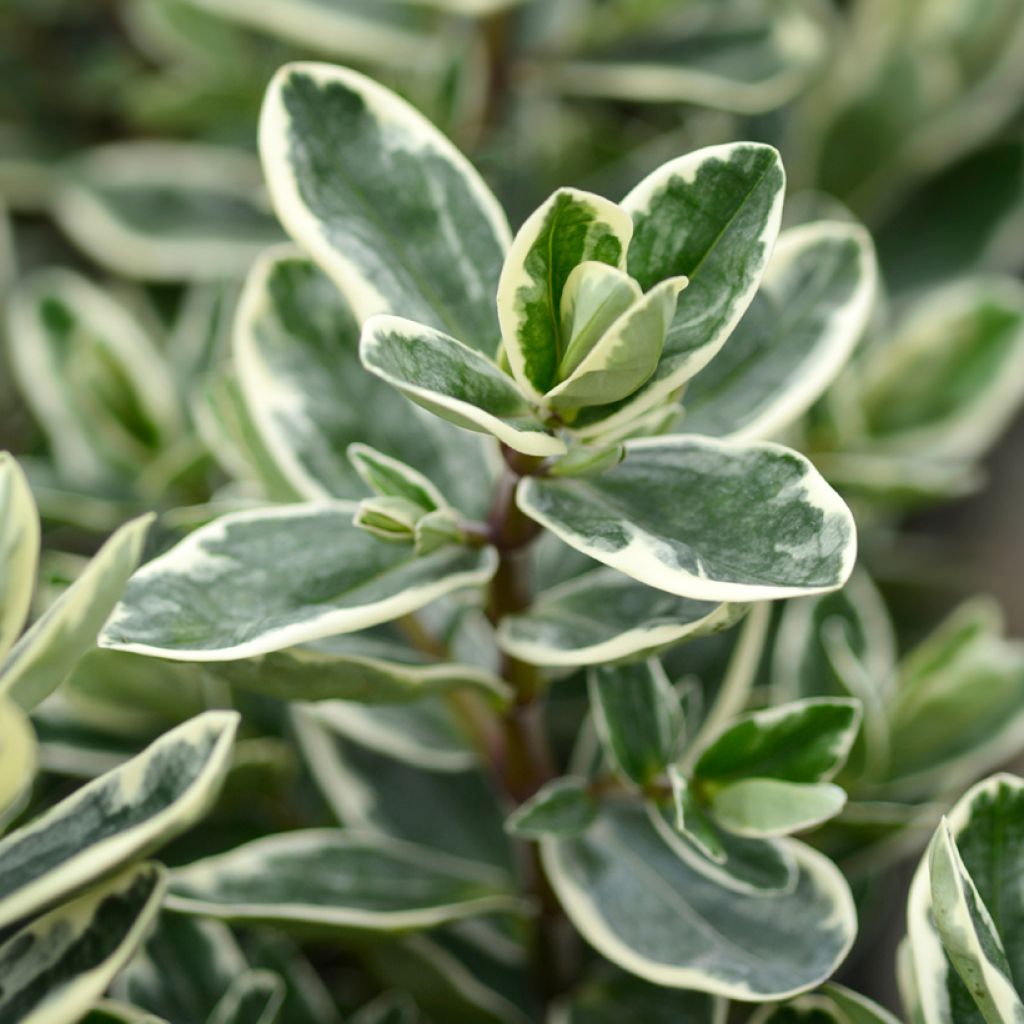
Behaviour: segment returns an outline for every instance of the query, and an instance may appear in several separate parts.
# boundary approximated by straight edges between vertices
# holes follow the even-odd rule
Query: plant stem
[[[556,773],[546,725],[544,679],[537,667],[507,655],[502,655],[502,675],[514,690],[515,700],[502,718],[503,742],[496,769],[506,796],[517,805],[530,797]],[[530,546],[540,533],[540,527],[521,512],[515,502],[515,490],[521,476],[538,469],[541,460],[528,459],[504,449],[506,465],[488,522],[491,539],[499,554],[499,566],[490,588],[487,615],[495,626],[506,616],[526,610],[533,600],[528,557]],[[545,875],[536,843],[527,843],[524,852],[524,873],[527,886],[537,902],[539,914],[535,923],[532,956],[534,987],[542,1007],[567,986],[571,932],[557,899]]]

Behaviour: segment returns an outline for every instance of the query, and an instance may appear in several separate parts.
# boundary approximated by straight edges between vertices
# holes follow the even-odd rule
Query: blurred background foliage
[[[260,444],[230,366],[230,329],[238,289],[256,252],[284,238],[266,203],[255,148],[260,101],[272,72],[287,59],[328,59],[359,67],[407,97],[469,154],[505,203],[514,226],[558,185],[573,184],[615,197],[667,159],[701,146],[747,138],[779,146],[789,177],[788,224],[827,217],[865,222],[876,241],[884,286],[872,324],[851,366],[792,436],[851,502],[861,530],[863,560],[894,616],[898,648],[905,652],[957,603],[980,591],[996,595],[1011,636],[1024,634],[1023,464],[1017,454],[1024,432],[1018,413],[1024,390],[1024,119],[1024,5],[1015,0],[178,0],[0,0],[0,284],[7,308],[0,378],[0,447],[13,450],[28,472],[47,530],[41,606],[75,576],[81,558],[127,517],[153,507],[165,512],[150,541],[154,551],[224,507],[294,497]],[[70,682],[75,714],[50,713],[39,725],[53,780],[106,768],[147,736],[204,704],[204,686],[182,668],[94,652]],[[277,740],[273,708],[251,700],[250,721],[265,721],[267,735],[249,738],[238,779],[268,780],[263,803],[231,802],[201,839],[216,847],[215,829],[257,834],[303,816],[285,794],[296,770],[289,748]],[[1004,640],[998,614],[984,604],[983,655],[971,648],[958,671],[967,680]],[[843,658],[816,649],[818,676],[799,693],[827,692]],[[164,706],[148,677],[164,672],[188,708]],[[837,858],[864,846],[864,830],[825,837]],[[863,611],[856,596],[831,612],[854,621]],[[1011,720],[1021,702],[1015,689],[997,715]],[[880,973],[868,961],[862,982],[878,994]],[[689,672],[702,655],[697,645],[684,648]],[[883,668],[913,676],[913,655],[897,669]],[[889,707],[890,724],[911,712]],[[98,720],[114,726],[97,739]]]

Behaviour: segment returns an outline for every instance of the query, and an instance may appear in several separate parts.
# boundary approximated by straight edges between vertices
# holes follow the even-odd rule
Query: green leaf
[[[562,302],[571,274],[581,263],[602,263],[622,271],[632,231],[631,219],[619,206],[603,197],[574,189],[561,188],[528,218],[515,237],[504,264],[497,290],[498,312],[504,349],[513,375],[525,394],[537,400],[559,383],[559,369],[574,339],[565,336],[562,319],[574,320]],[[576,298],[574,284],[569,302]]]
[[[351,1019],[351,1024],[417,1024],[420,1018],[415,1002],[406,992],[389,992],[381,995],[359,1009]]]
[[[625,455],[625,450],[620,444],[609,447],[590,447],[583,445],[577,445],[550,466],[548,472],[555,476],[588,476],[600,474],[620,463]]]
[[[531,455],[560,455],[566,452],[565,444],[545,429],[514,382],[488,358],[451,337],[422,325],[390,316],[379,315],[372,318],[365,324],[360,344],[360,355],[365,368],[396,388],[409,399],[440,417],[466,429],[491,434],[515,450]]]
[[[400,497],[412,502],[424,510],[431,511],[447,506],[447,502],[436,486],[422,474],[411,467],[364,444],[354,443],[348,447],[348,456],[356,470],[369,488],[381,496],[390,497]]]
[[[114,991],[118,997],[141,1007],[173,1024],[192,1024],[206,1021],[234,979],[247,971],[248,963],[231,931],[220,922],[205,920],[164,912],[146,944],[117,980]]]
[[[674,315],[678,296],[687,284],[686,278],[674,278],[659,283],[615,320],[570,374],[544,396],[545,404],[556,410],[568,410],[611,403],[629,396],[648,380],[658,365],[666,333]]]
[[[109,293],[72,271],[49,269],[26,278],[12,296],[10,312],[11,367],[33,413],[44,430],[60,479],[84,489],[96,489],[138,474],[177,433],[181,423],[174,384],[165,361],[136,317]]]
[[[92,646],[140,560],[146,533],[154,517],[150,513],[124,525],[111,536],[74,582],[44,613],[19,640],[0,664],[0,696],[5,696],[26,710],[31,710],[54,691],[72,671],[78,661]]]
[[[845,696],[845,689],[835,677],[826,640],[828,630],[841,629],[851,652],[862,665],[880,693],[887,693],[891,687],[896,665],[896,639],[893,625],[886,606],[874,583],[862,569],[857,569],[842,590],[787,602],[777,629],[772,662],[772,687],[780,702],[819,696]]]
[[[646,654],[729,627],[742,611],[736,607],[676,597],[646,586],[613,570],[598,568],[538,595],[528,611],[501,619],[496,637],[503,651],[529,663],[555,667],[605,664]]]
[[[778,153],[770,147],[752,143],[738,143],[698,150],[662,166],[636,186],[621,203],[635,222],[627,269],[645,291],[670,278],[686,276],[690,283],[679,299],[656,372],[636,394],[620,403],[587,409],[572,425],[584,437],[622,429],[640,415],[670,400],[682,385],[712,359],[735,328],[756,291],[776,237],[780,223],[785,178]]]
[[[494,572],[496,560],[492,549],[445,548],[423,558],[416,558],[410,547],[383,543],[352,525],[352,503],[284,505],[227,515],[198,530],[136,573],[101,638],[101,646],[179,660],[228,661],[265,653],[339,633],[350,632],[400,617],[458,588],[484,584]]]
[[[650,984],[623,972],[617,972],[612,975],[588,982],[566,999],[560,1000],[548,1019],[549,1024],[623,1024],[627,1021],[648,1024],[722,1024],[727,1007],[723,1001],[703,993],[673,990]]]
[[[987,1021],[993,1024],[1010,1024],[1024,1019],[1024,1005],[1016,989],[1001,937],[991,916],[960,856],[945,817],[932,839],[928,854],[932,917],[947,955]]]
[[[788,782],[773,778],[748,778],[730,783],[715,791],[711,799],[710,810],[718,824],[737,835],[753,838],[768,838],[782,836],[809,829],[837,815],[846,804],[846,794],[841,788],[830,783],[805,784]]]
[[[440,732],[429,745],[423,741],[424,717],[400,720],[361,720],[339,704],[297,709],[292,713],[298,741],[307,765],[328,806],[343,825],[363,833],[375,833],[419,844],[510,872],[512,864],[501,814],[492,786],[480,770],[474,752],[459,746],[460,737]],[[429,708],[426,703],[414,706],[417,713]],[[420,742],[410,742],[419,732]]]
[[[363,497],[367,487],[348,455],[352,442],[363,442],[423,473],[469,514],[482,514],[479,480],[489,478],[479,440],[409,405],[389,386],[364,372],[358,356],[360,326],[349,300],[312,262],[291,250],[274,249],[254,265],[241,299],[234,334],[234,358],[247,407],[263,441],[297,493],[311,499]],[[457,472],[452,466],[473,466],[472,471]]]
[[[1010,976],[1019,992],[1020,979],[1024,977],[1024,948],[1018,940],[1024,916],[1024,893],[1018,883],[1022,851],[1021,823],[1024,819],[1024,779],[999,773],[973,786],[958,802],[949,815],[949,829],[962,863],[962,870],[973,882],[974,892],[969,899],[973,905],[983,904],[997,928],[1008,963]],[[907,974],[920,1002],[921,1019],[936,1024],[982,1024],[986,1018],[944,951],[942,936],[936,925],[928,856],[922,858],[913,879],[907,906],[907,922],[910,947]]]
[[[257,969],[247,971],[236,978],[208,1019],[207,1024],[274,1024],[278,1019],[285,993],[282,978],[271,971]]]
[[[986,599],[974,599],[960,606],[902,662],[887,710],[892,740],[887,783],[890,791],[902,795],[926,795],[939,787],[954,786],[996,768],[1019,752],[1024,700],[1024,652],[1017,642],[1005,640],[999,609]]]
[[[725,729],[701,752],[694,769],[697,777],[718,783],[734,782],[749,777],[768,778],[797,783],[826,782],[834,777],[844,764],[859,730],[861,719],[860,705],[856,700],[833,698],[810,698],[767,709],[747,713]]]
[[[943,460],[973,459],[983,454],[1007,427],[1024,399],[1024,287],[1011,279],[993,278],[964,282],[944,290],[940,302],[929,296],[910,312],[895,336],[872,350],[861,371],[861,406],[872,450]]]
[[[5,452],[0,452],[0,660],[4,657],[21,632],[28,615],[35,586],[40,540],[39,516],[25,475],[13,457]]]
[[[240,922],[255,922],[308,929],[352,931],[385,931],[427,928],[469,916],[517,909],[519,900],[506,889],[502,877],[480,865],[416,845],[370,835],[334,830],[302,830],[260,838],[236,849],[183,867],[173,873],[168,906],[176,911]]]
[[[599,806],[595,797],[591,793],[586,779],[575,777],[562,777],[549,782],[513,812],[506,821],[506,830],[513,836],[535,839],[547,835],[570,836],[583,832],[596,818]]]
[[[35,733],[28,719],[18,706],[0,697],[0,833],[2,833],[5,823],[11,820],[23,807],[35,778],[37,759],[37,745]]]
[[[579,551],[656,589],[697,600],[721,602],[749,602],[838,589],[852,571],[856,547],[853,521],[848,509],[803,456],[780,446],[763,443],[740,444],[705,438],[679,436],[627,442],[624,462],[596,479],[524,478],[519,485],[516,499],[523,512]]]
[[[144,938],[158,910],[166,885],[166,876],[160,865],[144,864],[125,871],[74,900],[35,920],[0,944],[0,975],[5,981],[0,993],[0,1019],[27,1024],[75,1024],[98,1000]]]
[[[398,660],[372,655],[372,647],[360,645],[358,636],[348,652],[342,636],[322,646],[298,647],[239,661],[218,662],[208,668],[213,674],[240,688],[290,701],[346,700],[377,704],[401,703],[418,700],[433,693],[466,688],[478,690],[493,701],[504,702],[509,696],[508,686],[492,674],[473,665],[435,662],[424,659],[408,660],[408,651]]]
[[[591,668],[588,678],[588,692],[595,726],[605,752],[618,774],[641,787],[650,783],[679,756],[686,731],[679,699],[659,662],[653,658],[646,662]]]
[[[824,221],[784,231],[779,237],[758,292],[721,353],[687,385],[684,400],[685,417],[682,425],[686,432],[744,439],[768,439],[778,436],[808,410],[842,370],[864,330],[873,306],[877,273],[870,237],[859,225]]]
[[[141,857],[191,826],[204,815],[216,797],[227,768],[239,716],[235,712],[211,711],[195,718],[163,736],[128,763],[92,781],[30,823],[0,840],[0,927],[50,905],[133,859]]]
[[[689,103],[746,114],[762,113],[782,105],[797,93],[827,53],[827,41],[821,21],[801,5],[779,7],[765,0],[741,5],[724,5],[711,0],[704,0],[681,7],[652,5],[652,24],[641,23],[632,31],[614,25],[611,32],[596,33],[598,38],[552,70],[557,86],[571,94],[643,102]],[[587,26],[594,34],[602,8],[588,12]]]
[[[693,869],[724,888],[747,894],[770,896],[774,894],[792,892],[797,882],[797,864],[783,841],[769,838],[750,838],[724,830],[699,803],[688,780],[677,765],[670,765],[667,773],[672,790],[673,799],[671,808],[665,800],[652,805],[650,810],[658,815],[655,823],[663,833],[670,828],[674,830],[673,845],[676,852]]]
[[[448,333],[481,352],[494,354],[499,338],[494,298],[510,234],[505,215],[486,185],[464,157],[419,113],[388,90],[352,70],[321,64],[289,64],[278,72],[267,91],[260,122],[260,149],[273,204],[288,232],[347,293],[359,321],[379,312],[391,312]]]
[[[830,976],[849,951],[857,926],[850,892],[838,870],[820,854],[796,842],[788,846],[798,864],[798,879],[792,892],[767,898],[728,890],[689,867],[640,807],[624,803],[605,806],[595,824],[579,837],[541,840],[544,867],[566,913],[588,942],[612,962],[655,984],[676,988],[690,988],[738,999],[782,998],[819,983]]]
[[[266,246],[280,240],[282,234],[267,210],[262,194],[259,165],[248,153],[207,144],[148,140],[111,144],[90,150],[66,164],[53,209],[59,224],[75,244],[99,265],[122,276],[159,281],[199,279],[212,280],[240,275]]]

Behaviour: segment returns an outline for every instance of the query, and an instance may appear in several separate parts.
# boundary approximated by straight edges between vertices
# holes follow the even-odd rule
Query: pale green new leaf
[[[31,710],[54,691],[72,671],[78,661],[92,646],[141,558],[145,536],[154,516],[145,515],[124,525],[111,536],[74,582],[43,614],[18,641],[0,664],[0,694],[27,710]]]
[[[1024,971],[1024,948],[1018,938],[1024,917],[1024,895],[1018,883],[1022,849],[1021,823],[1024,819],[1024,781],[1014,776],[999,773],[973,786],[958,802],[948,816],[950,836],[957,849],[962,866],[957,870],[974,882],[968,905],[975,908],[970,915],[976,923],[982,919],[979,908],[984,905],[992,922],[996,922],[1013,990],[1019,994]],[[908,984],[920,1006],[921,1019],[932,1024],[982,1024],[987,1018],[945,953],[942,936],[936,922],[928,857],[925,856],[914,875],[907,906],[907,922],[910,947],[907,966]],[[1009,1009],[1004,1021],[1020,1020],[1005,985],[987,994]],[[966,919],[957,912],[960,934]],[[952,891],[943,885],[943,897]],[[985,955],[996,962],[990,951]],[[960,890],[968,900],[967,890]]]
[[[753,777],[800,783],[828,782],[842,768],[857,736],[861,721],[860,705],[856,700],[836,698],[811,698],[748,713],[727,727],[703,749],[694,767],[695,774],[702,779],[721,784]]]
[[[54,213],[64,232],[93,260],[119,275],[156,281],[201,279],[212,280],[240,275],[265,247],[281,239],[281,231],[265,207],[258,164],[248,153],[207,144],[148,140],[111,144],[88,151],[67,164],[55,197]]]
[[[827,221],[809,224],[781,233],[758,292],[721,353],[686,386],[682,427],[687,432],[746,439],[769,439],[779,436],[817,400],[843,368],[864,331],[874,302],[877,272],[870,237],[859,225]]]
[[[595,820],[599,809],[598,801],[590,792],[586,778],[564,777],[550,781],[516,809],[506,821],[506,830],[513,836],[536,839],[546,835],[571,836],[583,831]]]
[[[487,357],[449,336],[422,325],[393,316],[377,315],[365,323],[360,345],[360,355],[365,368],[397,389],[408,398],[442,418],[466,429],[491,434],[513,449],[529,455],[562,455],[566,450],[566,444],[546,430],[513,380]]]
[[[789,782],[774,778],[748,778],[727,784],[711,797],[710,810],[718,824],[734,834],[750,838],[767,838],[783,836],[809,829],[837,815],[846,804],[846,794],[841,788],[830,783],[809,784]]]
[[[533,664],[557,667],[605,664],[646,654],[729,627],[742,612],[738,607],[676,597],[646,586],[618,572],[600,567],[538,595],[528,611],[501,619],[496,637],[502,651]]]
[[[518,909],[518,900],[508,889],[502,875],[486,867],[421,846],[358,832],[335,830],[301,830],[261,838],[233,850],[180,868],[173,873],[168,906],[176,911],[240,922],[260,922],[279,926],[354,931],[385,931],[427,928],[465,917]]]
[[[24,473],[10,454],[0,451],[0,660],[4,657],[19,635],[27,617],[35,587],[40,539],[39,516]]]
[[[1016,989],[1001,937],[991,916],[961,858],[947,821],[943,819],[931,842],[928,855],[932,918],[941,938],[943,948],[989,1024],[1016,1024],[1024,1019],[1024,1005]]]
[[[37,761],[37,744],[34,731],[28,719],[18,706],[0,697],[0,834],[6,824],[23,806],[35,777]]]
[[[645,662],[593,668],[588,675],[588,693],[595,726],[605,752],[616,772],[632,783],[642,787],[653,781],[681,752],[685,734],[685,724],[679,698],[656,658]]]
[[[624,462],[594,479],[525,478],[519,485],[516,499],[523,512],[579,551],[648,585],[682,597],[715,602],[745,602],[787,597],[836,589],[850,576],[856,552],[855,527],[849,510],[802,455],[773,444],[727,442],[709,438],[680,436],[627,442]]]
[[[358,356],[360,327],[350,301],[316,265],[291,249],[273,249],[253,266],[239,305],[234,334],[234,358],[245,403],[262,440],[296,492],[310,499],[362,497],[367,488],[347,454],[353,442],[362,442],[421,471],[468,514],[482,514],[480,482],[490,475],[481,455],[482,441],[408,405],[391,387],[365,373]]]
[[[727,1011],[726,1001],[700,992],[674,990],[651,984],[624,972],[617,972],[609,976],[587,982],[570,996],[558,1002],[547,1019],[547,1024],[624,1024],[628,1022],[653,1024],[724,1024]]]
[[[208,1019],[207,1024],[273,1024],[278,1020],[285,993],[282,978],[270,971],[257,969],[245,972],[235,979]]]
[[[650,378],[660,359],[665,336],[674,316],[678,296],[687,284],[686,278],[673,278],[659,283],[614,321],[598,341],[565,379],[544,396],[544,403],[554,410],[570,411],[579,408],[603,405],[628,397]]]
[[[371,490],[384,497],[400,497],[412,502],[424,510],[431,511],[447,506],[447,501],[435,485],[421,473],[400,461],[361,443],[354,443],[348,447],[348,456],[357,472]]]
[[[20,283],[12,298],[9,314],[11,363],[15,376],[32,412],[44,430],[61,480],[85,489],[96,488],[137,472],[178,432],[180,417],[170,372],[146,330],[123,304],[93,282],[68,270],[51,269],[37,272]]]
[[[286,230],[345,291],[359,320],[381,312],[390,312],[436,328],[489,355],[497,350],[499,334],[494,298],[510,234],[505,214],[486,185],[464,157],[424,117],[390,91],[354,71],[323,64],[288,64],[277,73],[268,90],[260,121],[260,148],[271,199]]]
[[[410,546],[384,543],[351,524],[355,506],[348,502],[288,505],[230,514],[194,532],[165,554],[143,567],[134,577],[100,640],[101,646],[187,661],[232,661],[396,619],[456,589],[486,583],[496,568],[492,549],[469,550],[451,546],[418,559]]]
[[[514,377],[526,395],[538,400],[559,382],[559,370],[574,338],[565,336],[563,317],[571,322],[563,303],[563,294],[575,269],[582,263],[601,263],[622,271],[632,231],[631,219],[618,205],[600,196],[565,187],[557,191],[529,217],[515,237],[504,264],[497,290],[498,313],[504,350]]]
[[[190,827],[204,815],[216,797],[228,764],[238,720],[236,712],[210,711],[169,732],[124,765],[92,781],[24,827],[0,839],[0,927],[46,907],[148,852]]]
[[[798,843],[787,841],[799,868],[793,891],[767,898],[728,890],[691,868],[640,807],[623,803],[604,806],[598,820],[582,835],[567,839],[543,839],[541,846],[545,868],[566,913],[587,941],[612,962],[655,984],[676,988],[690,988],[745,1001],[785,997],[819,983],[831,975],[850,949],[857,926],[851,894],[839,871],[822,855]]]
[[[164,869],[150,863],[129,869],[83,895],[31,922],[0,945],[0,976],[5,980],[0,990],[0,1020],[29,1024],[76,1024],[98,1000],[144,938],[158,910],[167,884]]]
[[[573,424],[583,436],[621,430],[641,414],[670,400],[682,385],[710,361],[729,337],[755,294],[779,229],[785,181],[779,155],[772,147],[751,143],[737,143],[698,150],[664,165],[638,184],[621,203],[634,221],[634,234],[629,248],[627,269],[645,291],[670,278],[684,276],[690,281],[678,299],[674,321],[667,335],[658,367],[646,384],[634,395],[620,403],[586,409]]]

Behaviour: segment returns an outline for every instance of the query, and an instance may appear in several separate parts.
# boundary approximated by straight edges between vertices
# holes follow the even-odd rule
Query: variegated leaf
[[[24,827],[0,840],[0,928],[50,905],[135,858],[140,857],[191,826],[206,812],[217,794],[227,767],[238,719],[236,712],[208,712],[193,719],[163,736],[127,764],[87,784]],[[69,845],[68,835],[76,837]]]
[[[466,429],[491,434],[510,447],[527,455],[561,455],[567,450],[564,442],[550,433],[536,416],[515,382],[487,357],[449,336],[422,325],[393,316],[377,315],[365,323],[360,345],[360,355],[365,368],[397,389],[409,399],[440,417]]]
[[[146,515],[125,524],[109,538],[71,586],[55,601],[19,640],[0,664],[0,694],[27,710],[31,710],[54,691],[72,671],[78,661],[92,646],[141,558],[146,532],[154,517]]]
[[[246,152],[206,144],[162,141],[137,141],[105,145],[75,157],[67,167],[55,200],[55,214],[63,230],[92,260],[122,276],[152,280],[218,279],[240,275],[263,248],[281,239],[281,232],[266,209],[257,162]]]
[[[142,942],[156,914],[166,886],[165,871],[157,865],[145,864],[127,870],[79,897],[35,920],[0,944],[0,976],[5,980],[0,992],[0,1019],[21,1024],[74,1024],[86,1014]]]
[[[362,497],[367,487],[346,453],[353,442],[363,442],[422,471],[461,509],[470,515],[481,514],[479,481],[490,476],[481,452],[482,442],[410,406],[389,387],[365,373],[358,356],[360,326],[346,296],[314,263],[290,249],[273,249],[252,268],[241,300],[234,335],[234,356],[246,405],[268,450],[297,493],[310,499]]]
[[[516,496],[522,511],[581,552],[652,587],[697,601],[749,602],[838,589],[850,575],[856,552],[855,525],[848,509],[803,456],[774,444],[725,442],[706,438],[680,436],[627,442],[624,462],[594,479],[524,478]]]
[[[271,971],[256,969],[247,971],[236,977],[209,1017],[207,1024],[274,1024],[278,1019],[285,995],[284,984],[281,978]]]
[[[686,276],[690,282],[679,298],[657,370],[639,392],[621,402],[585,410],[572,425],[583,437],[622,430],[641,414],[670,400],[683,384],[711,360],[730,336],[756,292],[780,226],[785,177],[778,153],[773,148],[746,142],[698,150],[664,165],[639,183],[621,203],[634,221],[634,234],[629,248],[627,269],[645,291],[672,277]]]
[[[758,778],[754,777],[728,783],[716,790],[710,801],[710,812],[718,824],[733,834],[748,838],[769,838],[783,836],[807,830],[832,818],[841,812],[846,803],[846,793],[839,787],[830,783],[795,783],[775,778]]]
[[[37,744],[34,730],[28,719],[18,706],[0,697],[0,835],[4,827],[21,809],[27,797],[35,777],[37,761]]]
[[[857,925],[850,891],[838,870],[822,855],[796,842],[789,846],[798,863],[798,878],[793,891],[768,898],[729,891],[690,868],[640,807],[623,803],[606,805],[597,821],[584,834],[567,839],[544,839],[541,846],[546,871],[566,913],[585,939],[607,958],[637,976],[662,986],[693,989],[746,1001],[785,997],[819,983],[831,975],[850,949]]]
[[[359,320],[387,311],[446,332],[484,353],[494,354],[499,339],[494,297],[510,234],[504,212],[478,174],[448,140],[408,104],[383,87],[353,71],[322,64],[291,64],[281,69],[269,87],[261,116],[259,145],[274,207],[288,232],[345,291]]]
[[[518,902],[500,873],[435,850],[374,835],[342,830],[302,830],[260,838],[236,849],[180,868],[173,873],[168,906],[177,911],[241,922],[263,922],[284,926],[351,931],[385,931],[427,928],[469,916],[517,909]]]
[[[602,197],[566,187],[557,191],[529,217],[515,237],[504,264],[497,290],[498,312],[505,354],[514,377],[526,394],[537,401],[558,383],[560,367],[570,345],[562,324],[563,294],[570,276],[581,263],[599,263],[623,270],[632,229],[630,218],[618,205]]]
[[[19,635],[26,620],[35,588],[40,539],[39,516],[25,475],[12,456],[5,452],[0,452],[0,660],[4,657]]]
[[[778,436],[808,410],[838,375],[865,329],[873,305],[877,272],[869,235],[856,224],[823,221],[782,232],[768,264],[761,287],[726,345],[715,359],[688,384],[684,396],[685,415],[682,425],[685,432],[743,439],[770,439]]]
[[[274,651],[338,633],[351,632],[400,617],[456,589],[485,584],[495,570],[495,553],[489,548],[473,550],[450,546],[418,559],[410,547],[384,543],[351,524],[355,506],[348,502],[287,505],[231,514],[195,531],[164,555],[143,567],[133,578],[100,639],[102,646],[186,661],[229,661]]]

